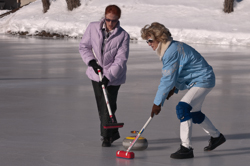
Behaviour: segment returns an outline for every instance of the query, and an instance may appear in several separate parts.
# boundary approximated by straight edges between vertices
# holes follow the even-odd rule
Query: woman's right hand
[[[161,110],[161,105],[158,106],[154,104],[152,108],[151,115],[152,119],[154,115],[158,115]]]
[[[97,64],[96,60],[92,60],[89,62],[89,66],[91,66],[94,70],[97,75],[98,75],[98,69],[100,69],[102,74],[103,74],[103,68]]]

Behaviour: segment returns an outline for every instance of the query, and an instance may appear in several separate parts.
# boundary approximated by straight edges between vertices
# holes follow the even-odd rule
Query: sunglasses
[[[105,19],[105,21],[115,23],[119,20],[117,19],[118,20]]]
[[[148,43],[153,43],[153,39],[149,39],[145,41]]]

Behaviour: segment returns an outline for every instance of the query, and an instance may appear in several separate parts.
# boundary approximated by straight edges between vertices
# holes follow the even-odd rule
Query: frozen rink
[[[243,47],[190,44],[198,50],[213,67],[216,75],[216,86],[209,94],[204,102],[202,111],[206,114],[218,129],[225,135],[227,142],[210,152],[204,152],[203,148],[208,145],[209,136],[197,125],[193,125],[193,138],[194,158],[182,160],[171,159],[169,155],[178,149],[180,144],[179,133],[179,121],[176,116],[175,107],[186,91],[181,92],[166,101],[160,114],[154,117],[142,136],[148,139],[149,145],[145,151],[133,151],[136,157],[132,160],[116,158],[116,150],[125,150],[122,145],[123,138],[133,135],[130,130],[140,130],[149,117],[161,75],[161,63],[156,55],[146,43],[131,43],[126,84],[122,85],[118,97],[118,108],[116,116],[119,122],[125,122],[124,127],[120,129],[121,139],[113,143],[111,148],[101,147],[98,113],[91,82],[85,74],[86,66],[83,62],[78,52],[78,45],[79,41],[74,39],[64,40],[13,37],[13,36],[0,35],[0,166],[7,166],[136,166],[229,166],[245,166],[250,164],[250,116],[249,112],[250,104],[250,47]]]

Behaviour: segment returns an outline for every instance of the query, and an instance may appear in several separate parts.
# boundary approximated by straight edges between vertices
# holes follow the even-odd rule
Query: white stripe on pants
[[[191,112],[194,112],[201,111],[201,108],[204,100],[206,96],[212,89],[213,88],[208,88],[192,87],[183,97],[181,100],[181,102],[183,102],[187,103],[192,106],[192,108]],[[184,146],[188,148],[191,147],[192,127],[192,119],[190,119],[186,121],[180,123],[180,136],[182,144],[182,146]],[[205,116],[205,117],[204,121],[200,124],[199,124],[203,129],[203,130],[211,136],[214,137],[218,137],[220,133],[214,126],[209,119]]]

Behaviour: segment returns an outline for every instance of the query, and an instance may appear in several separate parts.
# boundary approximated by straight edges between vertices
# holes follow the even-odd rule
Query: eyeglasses
[[[118,19],[114,20],[108,19],[105,18],[105,21],[115,23],[119,20]]]
[[[145,41],[148,43],[153,43],[153,39],[149,39]]]

